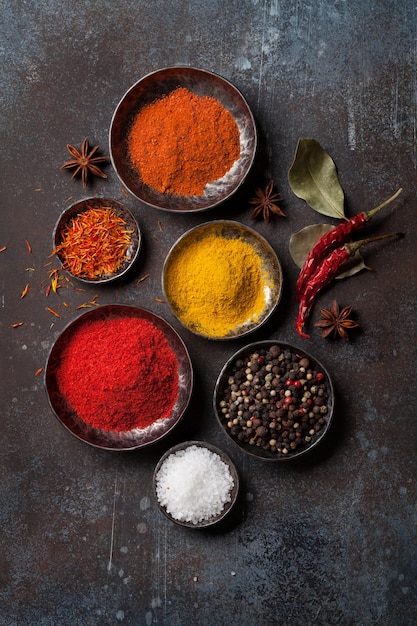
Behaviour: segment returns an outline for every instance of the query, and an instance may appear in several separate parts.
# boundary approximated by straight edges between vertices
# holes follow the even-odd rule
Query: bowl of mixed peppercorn
[[[79,280],[89,283],[106,283],[122,277],[131,269],[139,254],[141,243],[141,234],[137,221],[130,211],[120,203],[112,199],[92,197],[78,201],[64,211],[60,217],[54,229],[53,238],[54,249],[52,254],[60,260],[63,269]]]
[[[333,418],[334,402],[334,392],[331,379],[325,368],[313,357],[304,351],[285,343],[269,340],[247,345],[234,354],[223,367],[216,383],[214,395],[214,409],[221,427],[234,442],[245,452],[264,460],[279,461],[293,460],[308,453],[320,443],[328,431]]]

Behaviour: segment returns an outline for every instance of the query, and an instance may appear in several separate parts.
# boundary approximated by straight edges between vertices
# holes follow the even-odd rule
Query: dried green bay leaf
[[[289,252],[295,264],[300,268],[302,267],[309,251],[322,235],[331,230],[334,226],[330,224],[315,224],[306,227],[295,233],[290,237],[289,246]],[[353,275],[365,269],[369,269],[364,262],[362,257],[358,251],[354,256],[342,266],[336,278],[345,278]]]
[[[288,173],[288,178],[290,186],[295,195],[306,201],[314,210],[321,214],[340,219],[344,219],[344,193],[339,181],[335,165],[332,159],[315,139],[299,138],[293,162]]]

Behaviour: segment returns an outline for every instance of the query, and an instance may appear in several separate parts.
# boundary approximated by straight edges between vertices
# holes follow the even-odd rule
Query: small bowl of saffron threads
[[[73,435],[83,442],[98,448],[118,451],[138,449],[156,442],[168,434],[181,420],[188,406],[193,384],[193,371],[189,355],[185,345],[177,333],[164,319],[145,309],[127,305],[112,304],[98,307],[79,316],[64,329],[52,347],[45,370],[45,385],[50,407],[60,423]]]
[[[164,262],[162,278],[163,294],[173,313],[184,327],[194,333],[207,339],[220,340],[234,339],[253,332],[266,322],[274,312],[281,298],[283,280],[280,263],[274,251],[266,240],[253,229],[235,221],[217,220],[199,225],[184,233],[171,248]]]
[[[214,410],[221,428],[243,452],[266,461],[289,461],[303,457],[321,444],[332,424],[334,411],[334,389],[329,373],[318,360],[303,350],[277,340],[267,340],[247,345],[236,352],[226,363],[219,374],[215,387],[213,399]]]
[[[121,278],[130,270],[138,257],[141,245],[141,234],[137,221],[129,210],[117,201],[105,198],[91,197],[77,202],[65,210],[60,217],[54,229],[53,238],[54,249],[51,256],[57,256],[61,263],[64,270],[79,280],[90,283],[105,283]]]
[[[179,525],[196,529],[206,528],[219,523],[230,513],[236,502],[239,490],[239,477],[236,467],[224,452],[211,444],[200,441],[187,441],[174,446],[165,453],[158,462],[154,472],[153,481],[154,494],[159,507],[163,514],[170,520]]]
[[[233,195],[244,181],[253,163],[256,151],[257,137],[255,122],[246,100],[237,88],[221,76],[208,71],[191,67],[169,67],[149,73],[137,82],[123,95],[112,117],[109,136],[109,151],[112,164],[121,182],[132,195],[149,206],[172,212],[198,212],[215,207]]]

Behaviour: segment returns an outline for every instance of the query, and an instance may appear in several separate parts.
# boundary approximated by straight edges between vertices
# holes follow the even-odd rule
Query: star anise
[[[97,152],[100,146],[95,146],[89,152],[89,147],[88,138],[86,137],[83,142],[80,150],[69,144],[66,146],[68,151],[73,158],[62,165],[60,169],[74,169],[72,179],[81,172],[82,184],[86,188],[89,174],[97,176],[101,178],[107,178],[107,175],[96,165],[99,163],[109,162],[109,158],[105,156],[94,156]]]
[[[249,200],[249,203],[255,205],[250,217],[252,219],[256,219],[261,213],[265,222],[268,225],[272,213],[281,216],[286,216],[281,209],[276,203],[280,200],[279,194],[274,192],[274,183],[271,179],[264,191],[260,188],[256,189],[256,197]]]
[[[320,311],[322,317],[319,321],[315,323],[315,326],[322,329],[321,336],[324,338],[332,335],[335,339],[339,334],[345,341],[349,341],[348,330],[349,330],[360,326],[357,322],[349,318],[352,311],[352,307],[345,307],[340,309],[339,305],[336,300],[333,300],[329,309],[322,308]]]

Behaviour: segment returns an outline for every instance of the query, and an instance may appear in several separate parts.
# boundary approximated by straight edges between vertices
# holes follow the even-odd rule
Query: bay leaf
[[[295,264],[301,269],[309,251],[323,234],[334,228],[332,224],[316,224],[310,225],[291,235],[289,242],[289,252]],[[341,267],[339,272],[336,277],[338,279],[349,277],[365,269],[369,269],[366,265],[361,255],[358,250],[354,256]]]
[[[344,193],[339,181],[335,164],[329,155],[315,139],[299,138],[293,162],[288,173],[288,178],[290,186],[295,195],[306,201],[312,209],[324,215],[341,219],[345,218],[344,207]]]

